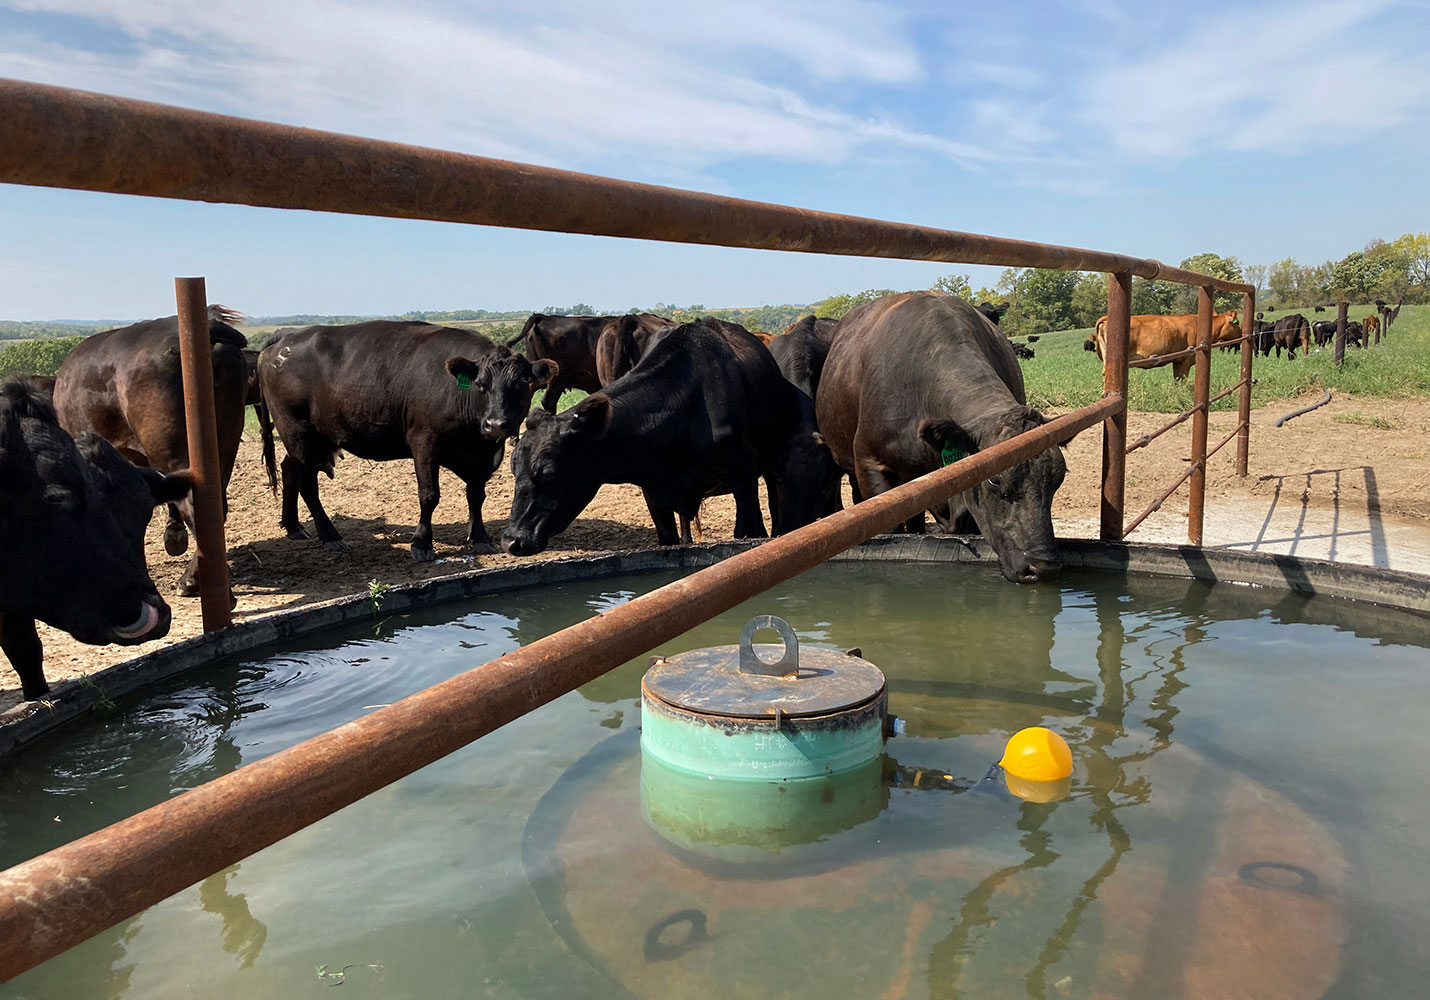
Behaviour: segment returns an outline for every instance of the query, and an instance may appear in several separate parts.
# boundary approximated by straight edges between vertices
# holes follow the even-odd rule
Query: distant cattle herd
[[[466,542],[478,554],[498,550],[482,519],[487,484],[511,443],[515,494],[499,547],[514,556],[540,552],[584,510],[604,483],[630,483],[642,489],[661,544],[692,540],[704,497],[734,495],[737,538],[767,535],[757,484],[765,482],[772,534],[786,534],[840,508],[840,478],[847,475],[856,503],[1042,424],[1045,417],[1027,406],[1019,360],[1033,353],[996,330],[1007,306],[974,306],[938,291],[886,296],[835,320],[807,316],[776,337],[712,318],[679,324],[660,316],[530,316],[519,335],[500,345],[473,331],[416,322],[374,322],[280,330],[256,353],[232,324],[237,314],[212,306],[209,330],[223,484],[232,473],[247,404],[256,407],[269,483],[279,495],[279,525],[295,541],[309,538],[297,512],[302,498],[320,543],[337,552],[346,548],[319,499],[319,472],[333,478],[339,451],[378,461],[412,459],[418,484],[418,518],[410,545],[413,559],[430,560],[440,466],[464,481],[470,519]],[[193,521],[175,316],[97,334],[81,342],[52,379],[18,377],[0,385],[0,525],[9,556],[0,570],[0,646],[18,673],[27,700],[47,693],[35,621],[47,622],[89,643],[142,642],[166,635],[170,614],[144,566],[143,535],[155,505],[167,504],[166,551],[184,553]],[[1046,580],[1061,569],[1051,525],[1051,501],[1067,470],[1056,446],[932,511],[943,530],[987,535],[1007,580]],[[1189,347],[1194,317],[1133,317],[1133,357],[1150,357]],[[1295,352],[1326,341],[1325,325],[1292,315],[1253,323],[1257,349]],[[1356,338],[1393,325],[1399,306],[1351,325]],[[1242,336],[1235,312],[1217,315],[1213,329],[1219,342]],[[558,414],[560,393],[574,387],[590,395]],[[179,583],[182,596],[197,593],[193,561]],[[1102,355],[1106,325],[1101,320],[1087,346]],[[921,514],[905,530],[924,531]]]

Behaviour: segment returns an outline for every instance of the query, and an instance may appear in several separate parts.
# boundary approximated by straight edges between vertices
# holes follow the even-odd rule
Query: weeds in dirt
[[[1382,417],[1356,412],[1333,415],[1332,421],[1338,423],[1364,425],[1379,429],[1388,430],[1394,429],[1394,423]]]
[[[368,580],[367,590],[371,613],[374,618],[379,614],[382,604],[391,585],[379,582],[376,578]]]

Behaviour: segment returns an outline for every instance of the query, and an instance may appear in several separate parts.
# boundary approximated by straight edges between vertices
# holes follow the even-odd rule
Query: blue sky
[[[1336,258],[1374,238],[1430,228],[1425,180],[1430,141],[1430,2],[1152,4],[1099,0],[1052,4],[919,3],[612,0],[605,2],[250,0],[241,5],[150,0],[0,0],[0,76],[807,207],[1177,260],[1208,249],[1253,263]],[[721,249],[133,198],[0,185],[0,319],[134,318],[173,313],[172,276],[205,274],[211,298],[254,313],[384,313],[420,308],[522,309],[583,301],[612,311],[661,301],[725,306],[807,301],[868,287],[920,288],[952,270],[993,285],[997,269]]]

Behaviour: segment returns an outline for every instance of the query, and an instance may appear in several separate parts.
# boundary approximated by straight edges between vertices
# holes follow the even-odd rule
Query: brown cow
[[[62,427],[72,435],[93,431],[112,443],[129,461],[172,474],[190,467],[176,315],[90,335],[79,344],[57,370],[53,401]],[[248,376],[243,350],[247,339],[228,323],[238,320],[238,313],[216,305],[208,309],[221,485],[226,490],[234,465],[243,428]],[[165,549],[173,556],[188,550],[188,528],[193,526],[192,500],[188,497],[169,505],[169,520],[164,532]],[[195,596],[198,592],[196,552],[178,583],[180,596]]]
[[[1380,322],[1377,316],[1373,315],[1368,315],[1362,321],[1362,326],[1366,339],[1366,343],[1369,343],[1370,336],[1379,332],[1380,328]]]
[[[597,368],[596,355],[599,337],[608,324],[626,318],[621,316],[554,316],[535,313],[530,316],[517,336],[507,341],[505,346],[512,347],[524,339],[524,352],[529,361],[549,360],[557,367],[558,373],[543,394],[541,406],[550,412],[555,412],[561,393],[572,388],[592,392],[599,390],[602,384]],[[639,326],[650,331],[674,325],[672,321],[653,314],[633,314]]]
[[[1197,347],[1196,314],[1179,315],[1135,315],[1130,318],[1128,361],[1159,357]],[[1212,344],[1235,340],[1242,336],[1242,330],[1237,318],[1237,309],[1212,315]],[[1105,360],[1105,349],[1107,316],[1098,319],[1093,336],[1089,340],[1099,359]],[[1175,380],[1184,380],[1194,364],[1194,356],[1187,356],[1170,361],[1162,361],[1153,368],[1169,362],[1172,366]]]

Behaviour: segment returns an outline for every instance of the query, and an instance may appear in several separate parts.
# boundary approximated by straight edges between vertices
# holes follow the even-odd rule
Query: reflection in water
[[[1128,638],[1124,626],[1122,596],[1105,589],[1096,590],[1098,698],[1087,714],[1100,725],[1089,726],[1080,744],[1079,758],[1088,778],[1076,791],[1092,801],[1091,824],[1107,838],[1108,855],[1072,896],[1062,920],[1048,936],[1034,964],[1024,975],[1028,997],[1048,997],[1048,972],[1068,955],[1088,910],[1133,844],[1130,835],[1117,817],[1117,809],[1149,802],[1153,787],[1140,766],[1171,745],[1177,709],[1173,699],[1188,686],[1182,678],[1185,650],[1206,638],[1205,586],[1193,582],[1177,612],[1186,621],[1181,641],[1167,653],[1158,652],[1148,672],[1126,680]],[[1054,806],[1024,803],[1016,826],[1022,833],[1019,843],[1027,857],[991,873],[964,896],[954,927],[930,951],[927,971],[931,997],[960,998],[959,973],[976,949],[979,932],[996,922],[991,902],[1000,888],[1019,875],[1051,866],[1060,856],[1043,824],[1053,815]],[[1143,970],[1156,968],[1158,983],[1140,983],[1137,995],[1171,995],[1180,981],[1180,966],[1166,954]],[[1146,704],[1151,715],[1136,722],[1150,731],[1147,741],[1127,740],[1127,714],[1137,706],[1136,689],[1155,680],[1158,686]],[[1061,674],[1051,664],[1027,659],[1034,672],[1052,678]],[[1154,617],[1134,630],[1156,637],[1165,626]],[[1162,640],[1153,637],[1147,648],[1161,645]],[[1168,899],[1158,913],[1167,914]]]
[[[241,968],[249,968],[258,957],[268,934],[266,925],[252,915],[245,895],[228,891],[228,879],[237,873],[240,865],[236,864],[204,879],[199,888],[200,907],[206,912],[217,914],[222,919],[222,946],[224,951],[238,956]]]

